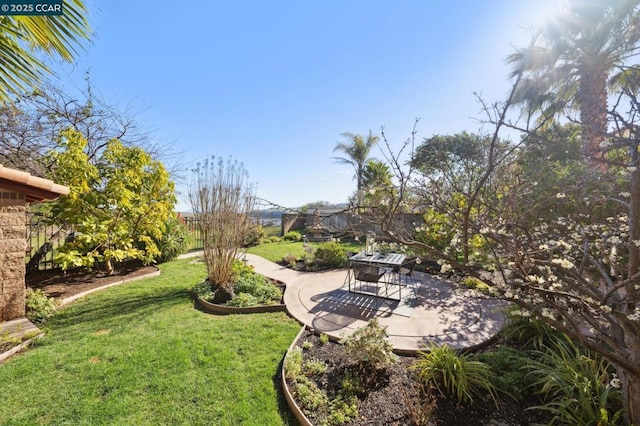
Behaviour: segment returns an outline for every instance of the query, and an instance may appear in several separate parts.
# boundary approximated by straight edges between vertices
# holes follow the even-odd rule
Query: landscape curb
[[[303,325],[286,352],[283,358],[281,374],[282,386],[285,399],[290,410],[301,426],[314,426],[302,411],[295,401],[289,389],[286,379],[285,373],[286,359],[300,338],[306,330],[306,326]]]
[[[45,332],[41,332],[33,337],[25,341],[3,353],[0,354],[0,364],[4,363],[8,359],[14,355],[25,349],[36,339],[44,336]]]
[[[196,300],[203,311],[207,313],[220,315],[243,314],[279,312],[286,312],[286,305],[282,304],[254,306],[250,307],[233,307],[210,303],[198,296],[196,296]]]
[[[64,299],[60,302],[59,307],[64,306],[80,298],[95,292],[99,291],[115,286],[136,281],[139,280],[157,276],[159,276],[161,272],[156,266],[157,270],[153,272],[131,278],[125,278],[119,281],[112,283],[99,287],[82,292]]]
[[[60,301],[56,308],[60,308],[86,295],[118,285],[156,276],[160,275],[161,271],[158,269],[153,272],[135,277],[131,278],[125,278],[116,282],[82,292],[64,299]],[[0,364],[19,352],[25,349],[36,339],[44,336],[45,332],[42,332],[32,338],[25,341],[3,353],[0,353]]]

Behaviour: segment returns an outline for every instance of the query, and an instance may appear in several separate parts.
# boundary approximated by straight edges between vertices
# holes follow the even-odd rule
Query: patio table
[[[401,300],[401,281],[389,276],[394,270],[399,270],[406,256],[399,253],[375,253],[369,254],[359,253],[349,258],[349,266],[347,276],[348,286],[349,292],[370,295],[390,299],[396,299],[393,297],[389,297],[389,286],[398,286],[398,300]],[[376,289],[375,293],[368,291],[362,289],[364,281],[368,287],[372,284],[376,284]],[[382,283],[385,287],[385,291],[384,296],[378,293],[378,283]],[[372,272],[367,273],[360,273],[368,269]]]

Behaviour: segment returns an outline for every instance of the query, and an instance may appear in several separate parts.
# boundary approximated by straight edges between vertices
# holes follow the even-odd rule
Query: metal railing
[[[188,248],[188,251],[201,250],[204,248],[203,239],[201,232],[198,225],[198,220],[194,217],[181,217],[181,219],[190,233],[192,242],[191,247]]]
[[[53,260],[56,254],[56,250],[63,245],[69,232],[65,225],[59,225],[51,224],[45,221],[42,216],[37,215],[33,215],[29,217],[27,229],[27,246],[25,260],[27,267],[27,272],[31,272],[39,270],[46,270],[53,269],[57,267]]]

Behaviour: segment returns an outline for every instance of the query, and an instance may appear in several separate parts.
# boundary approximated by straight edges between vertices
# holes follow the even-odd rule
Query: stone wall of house
[[[4,321],[19,318],[25,316],[25,252],[27,244],[26,239],[26,209],[25,194],[4,191],[0,188],[0,321]]]

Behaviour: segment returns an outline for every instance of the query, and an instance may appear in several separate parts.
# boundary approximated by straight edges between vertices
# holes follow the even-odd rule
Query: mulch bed
[[[388,368],[385,373],[381,374],[359,399],[358,408],[358,418],[344,425],[350,426],[371,425],[409,425],[414,423],[407,407],[411,406],[415,407],[424,406],[425,399],[408,367],[415,361],[414,357],[399,356],[398,363]],[[491,399],[467,406],[461,406],[434,391],[436,407],[430,419],[429,425],[463,425],[467,426],[480,425],[512,426],[519,425],[528,425],[534,423],[547,424],[550,418],[544,413],[537,410],[526,410],[538,402],[528,401],[517,402],[506,396],[502,397],[497,409]],[[322,361],[328,366],[327,373],[312,379],[327,395],[334,395],[346,371],[354,371],[355,366],[348,356],[343,345],[331,342],[322,344],[318,336],[307,330],[295,345],[303,347],[305,341],[311,343],[311,348],[303,350],[304,360],[313,359]],[[308,416],[314,424],[321,424],[328,413],[315,413]]]
[[[60,300],[83,292],[127,279],[133,278],[151,273],[158,270],[155,266],[144,266],[137,262],[128,262],[117,266],[114,274],[108,275],[103,271],[95,269],[91,270],[84,268],[80,268],[64,271],[58,269],[42,271],[37,272],[26,275],[26,286],[33,289],[40,289],[45,292],[48,296]]]

